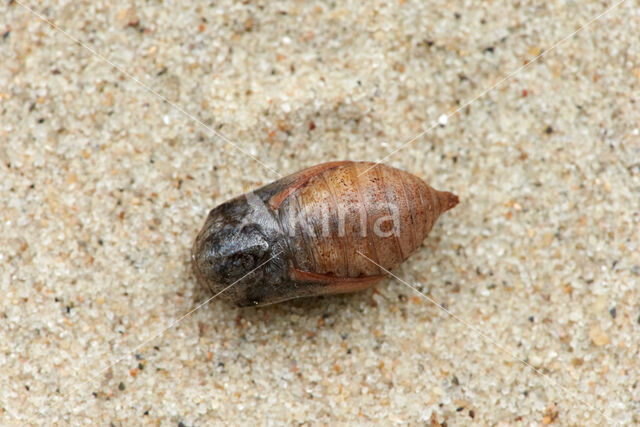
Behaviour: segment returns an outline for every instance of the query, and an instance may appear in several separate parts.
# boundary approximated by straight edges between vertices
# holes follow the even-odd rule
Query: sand
[[[575,35],[571,34],[616,4],[612,1],[565,2],[399,1],[366,3],[278,1],[160,2],[19,0],[2,2],[0,21],[0,424],[117,425],[304,424],[589,425],[640,424],[640,3],[627,0]],[[190,247],[209,210],[221,202],[307,166],[338,159],[383,161],[460,195],[461,205],[442,216],[421,249],[388,279],[362,293],[295,301],[256,309],[237,309],[218,299],[196,309],[211,296],[197,285],[189,260]],[[51,20],[58,28],[42,21],[23,5]]]

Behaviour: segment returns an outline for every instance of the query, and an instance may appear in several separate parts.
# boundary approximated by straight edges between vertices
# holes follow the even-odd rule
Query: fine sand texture
[[[372,425],[541,425],[584,426],[640,424],[640,4],[639,0],[565,1],[396,0],[388,1],[128,1],[4,0],[0,6],[0,425]],[[459,194],[461,204],[441,217],[420,249],[388,279],[360,293],[297,300],[259,308],[236,308],[198,286],[190,262],[190,248],[210,209],[231,198],[319,162],[343,160],[380,161],[419,176],[435,188]]]

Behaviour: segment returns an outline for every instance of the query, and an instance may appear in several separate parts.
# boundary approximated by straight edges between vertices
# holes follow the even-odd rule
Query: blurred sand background
[[[462,425],[596,425],[640,422],[640,2],[628,0],[485,94],[487,90],[614,5],[614,1],[391,1],[387,2],[221,1],[19,1],[3,1],[0,11],[0,424],[137,425],[400,423]],[[236,309],[218,300],[173,323],[210,296],[196,285],[189,258],[191,244],[209,210],[227,199],[302,168],[331,159],[378,160],[423,131],[427,132],[384,161],[421,177],[436,188],[457,192],[463,202],[441,218],[420,251],[394,273],[449,309],[454,318],[397,280],[387,279],[374,289],[351,295],[301,300],[258,309]],[[26,10],[23,3],[131,75],[127,76]]]

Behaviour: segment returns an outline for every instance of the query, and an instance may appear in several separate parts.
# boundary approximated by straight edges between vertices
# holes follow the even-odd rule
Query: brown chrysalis
[[[392,270],[409,257],[421,244],[440,215],[458,204],[458,197],[452,193],[437,191],[415,176],[389,166],[367,162],[340,161],[321,164],[301,171],[219,205],[211,211],[193,246],[192,259],[197,279],[215,293],[223,291],[220,295],[239,306],[264,305],[300,297],[350,292],[365,289],[382,279],[386,274],[371,259],[387,270]]]

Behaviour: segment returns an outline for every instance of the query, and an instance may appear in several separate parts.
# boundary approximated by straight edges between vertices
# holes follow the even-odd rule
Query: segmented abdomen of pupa
[[[435,190],[418,177],[389,166],[367,162],[335,162],[313,174],[300,186],[278,201],[277,215],[293,256],[294,267],[298,270],[341,277],[355,278],[385,274],[383,268],[390,271],[408,258],[421,244],[440,215],[458,203],[458,197],[451,193]]]

